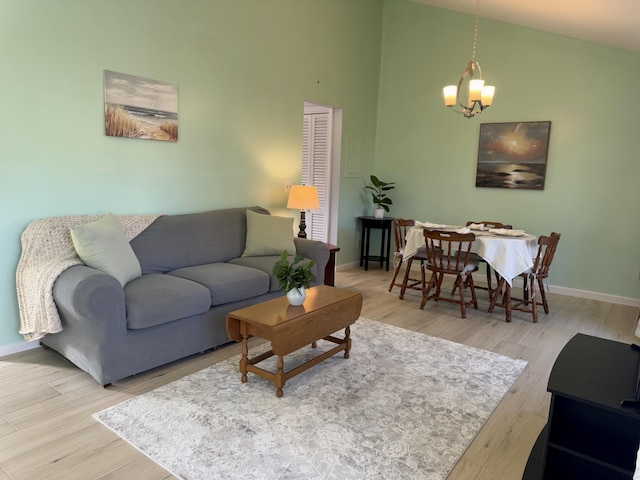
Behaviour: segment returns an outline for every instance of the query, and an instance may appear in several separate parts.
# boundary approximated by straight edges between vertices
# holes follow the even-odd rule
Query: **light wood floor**
[[[404,300],[398,300],[397,287],[392,294],[386,291],[392,274],[374,266],[367,272],[357,267],[350,267],[336,273],[336,286],[360,291],[364,296],[362,316],[487,350],[527,360],[529,365],[486,424],[449,477],[450,480],[508,480],[521,478],[531,448],[546,421],[549,403],[546,387],[550,370],[559,351],[575,333],[580,332],[630,343],[637,340],[633,335],[639,310],[633,307],[549,294],[551,314],[541,313],[539,324],[533,324],[526,314],[514,311],[512,324],[505,323],[502,310],[487,314],[488,301],[486,291],[478,290],[479,309],[469,311],[466,319],[460,319],[458,305],[444,302],[428,302],[424,311],[419,310],[420,292],[409,292]],[[175,478],[92,418],[91,414],[239,353],[239,345],[234,344],[213,352],[193,357],[122,381],[104,390],[90,377],[51,352],[40,348],[0,359],[0,480],[111,479],[167,479]]]

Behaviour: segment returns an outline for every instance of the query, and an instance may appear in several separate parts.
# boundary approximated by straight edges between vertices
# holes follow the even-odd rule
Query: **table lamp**
[[[319,209],[320,207],[318,192],[315,186],[296,185],[291,187],[287,205],[287,208],[297,209],[301,210],[298,238],[307,238],[306,231],[305,214],[306,210],[310,210]]]

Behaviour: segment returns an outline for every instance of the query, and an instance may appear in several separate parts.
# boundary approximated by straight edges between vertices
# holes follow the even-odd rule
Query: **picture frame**
[[[105,135],[112,136],[165,141],[178,142],[178,85],[170,83],[112,71],[104,70],[105,120]]]
[[[551,121],[534,121],[525,122],[484,123],[480,125],[476,180],[476,187],[544,190]]]

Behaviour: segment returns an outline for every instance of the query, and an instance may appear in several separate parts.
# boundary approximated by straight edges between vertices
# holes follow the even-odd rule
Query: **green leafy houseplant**
[[[394,184],[393,182],[389,183],[379,180],[375,175],[371,175],[370,178],[372,185],[367,185],[365,188],[371,191],[373,202],[379,209],[383,209],[387,212],[389,212],[389,205],[392,205],[392,199],[388,198],[386,192],[395,188]]]
[[[310,280],[316,279],[311,270],[315,263],[315,259],[307,263],[302,263],[305,259],[300,255],[296,255],[290,264],[288,260],[288,253],[286,250],[282,252],[281,257],[275,264],[272,271],[278,280],[280,288],[286,292],[288,292],[293,289],[300,289],[301,287],[310,288]]]

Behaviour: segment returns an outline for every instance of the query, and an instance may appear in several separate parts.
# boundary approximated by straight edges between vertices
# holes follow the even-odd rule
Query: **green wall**
[[[0,55],[3,59],[0,130],[2,134],[2,179],[0,235],[0,347],[21,342],[15,287],[15,271],[20,253],[20,235],[30,220],[50,216],[99,213],[176,213],[259,204],[281,215],[294,216],[286,207],[285,180],[299,181],[303,106],[305,100],[344,109],[343,131],[361,139],[364,168],[372,169],[375,133],[382,24],[382,0],[1,0],[0,5]],[[104,131],[103,70],[111,70],[178,84],[180,137],[177,143],[106,137]],[[360,191],[362,179],[344,178],[341,196],[347,206],[354,191]],[[355,218],[350,209],[363,208],[356,200],[353,207],[344,207],[348,218]],[[355,236],[352,219],[345,238]]]
[[[640,300],[639,195],[640,163],[635,149],[640,98],[634,94],[640,73],[640,55],[484,19],[480,21],[477,57],[486,79],[497,86],[495,104],[477,119],[467,120],[444,109],[440,88],[457,80],[471,53],[473,18],[403,0],[25,0],[0,1],[0,52],[4,61],[1,92],[2,174],[0,237],[0,348],[21,343],[15,288],[15,270],[20,253],[20,234],[31,220],[48,216],[99,213],[176,213],[257,204],[289,217],[283,181],[299,179],[303,101],[309,101],[343,109],[343,157],[355,145],[358,178],[343,170],[340,189],[339,264],[357,260],[359,235],[355,218],[373,209],[362,187],[370,172],[397,184],[391,215],[458,224],[468,219],[499,219],[540,235],[556,229],[563,234],[551,284]],[[514,191],[474,187],[479,123],[551,120],[552,126],[545,191]],[[103,131],[103,70],[112,70],[178,84],[180,140],[175,143],[105,137]]]
[[[563,233],[550,278],[551,285],[640,299],[640,187],[640,159],[638,148],[640,97],[637,93],[640,70],[640,55],[560,36],[480,18],[476,58],[481,64],[486,82],[497,87],[493,106],[472,120],[446,110],[443,104],[442,87],[456,82],[471,56],[473,36],[473,17],[402,0],[385,0],[375,171],[382,180],[396,182],[392,215],[442,223],[463,224],[467,220],[499,220],[536,234]],[[475,188],[475,173],[480,123],[534,121],[552,121],[545,190],[539,191]]]

